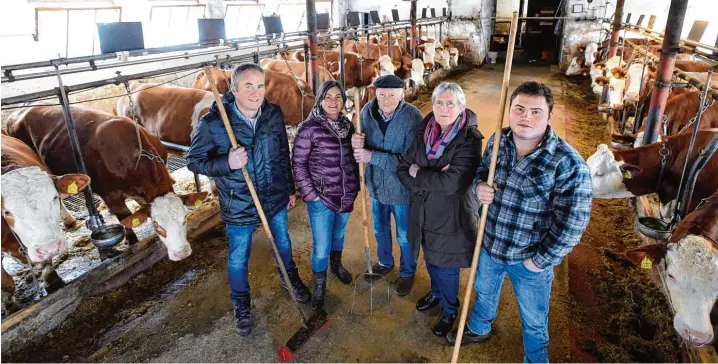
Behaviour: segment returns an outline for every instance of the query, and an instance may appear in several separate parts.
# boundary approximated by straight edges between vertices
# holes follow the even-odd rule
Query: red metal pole
[[[417,0],[411,0],[411,8],[410,13],[411,27],[412,37],[410,45],[411,49],[412,58],[416,58],[417,56],[416,48],[418,44],[417,27]]]
[[[310,79],[311,79],[314,92],[318,91],[319,85],[319,77],[318,68],[319,64],[318,45],[316,13],[315,0],[306,0],[306,7],[307,23],[309,46],[309,53],[310,57],[308,58],[310,63],[309,71]]]
[[[663,116],[666,102],[669,94],[676,55],[679,49],[679,43],[688,0],[672,0],[670,7],[665,30],[658,69],[648,112],[646,127],[644,135],[643,144],[649,144],[655,142],[657,139],[661,125],[659,122]]]
[[[610,45],[608,55],[608,59],[616,56],[619,43],[619,32],[621,28],[621,23],[623,15],[623,11],[625,0],[617,0],[615,12],[612,27],[612,31]]]

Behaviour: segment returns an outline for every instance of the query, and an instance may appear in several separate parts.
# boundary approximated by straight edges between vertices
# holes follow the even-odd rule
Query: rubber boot
[[[235,328],[237,332],[240,336],[248,336],[251,332],[252,328],[251,311],[251,299],[249,293],[238,296],[237,302],[234,306],[234,318]]]
[[[323,308],[326,290],[326,282],[327,270],[322,272],[314,272],[314,278],[313,276],[314,284],[314,293],[311,305],[313,309]]]
[[[287,271],[291,287],[294,294],[297,300],[301,303],[308,303],[311,298],[311,293],[299,276],[298,269],[294,268]],[[284,281],[280,271],[280,280],[281,284],[284,289],[288,289],[288,288]]]
[[[352,281],[352,277],[351,273],[344,268],[342,264],[342,251],[330,251],[330,269],[333,274],[337,276],[342,283],[346,284],[350,284]]]

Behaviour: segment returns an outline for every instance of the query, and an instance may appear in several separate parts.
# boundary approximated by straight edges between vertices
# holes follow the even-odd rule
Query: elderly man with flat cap
[[[409,220],[409,194],[398,178],[397,169],[400,155],[406,153],[410,146],[415,127],[421,123],[423,116],[417,108],[404,100],[404,81],[393,75],[387,75],[378,78],[373,85],[376,89],[376,98],[367,103],[361,111],[362,134],[354,134],[351,141],[357,163],[366,163],[366,186],[371,198],[375,235],[378,246],[378,263],[373,266],[373,272],[384,276],[394,269],[394,258],[392,252],[391,215],[393,215],[396,229],[396,237],[401,255],[400,259],[399,276],[395,284],[397,295],[404,296],[411,292],[419,249],[419,242],[408,242],[407,235]]]

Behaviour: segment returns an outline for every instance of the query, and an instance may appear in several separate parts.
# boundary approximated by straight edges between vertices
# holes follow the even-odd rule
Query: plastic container
[[[487,52],[487,63],[491,64],[495,64],[497,60],[498,52],[494,52],[491,51]]]

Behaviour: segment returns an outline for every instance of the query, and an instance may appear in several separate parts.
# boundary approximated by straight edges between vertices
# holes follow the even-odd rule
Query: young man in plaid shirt
[[[495,135],[491,137],[484,153],[474,184],[479,201],[484,204],[490,204],[484,239],[475,281],[476,301],[463,335],[462,344],[486,342],[491,334],[491,324],[496,318],[500,292],[505,276],[510,278],[517,299],[522,325],[525,362],[547,362],[549,300],[554,276],[553,270],[579,241],[589,221],[592,195],[591,179],[587,164],[576,150],[555,134],[550,126],[554,101],[551,91],[546,85],[535,82],[525,82],[512,93],[510,101],[510,126],[502,130],[494,187],[486,185]],[[446,336],[453,345],[458,334],[455,329]]]

